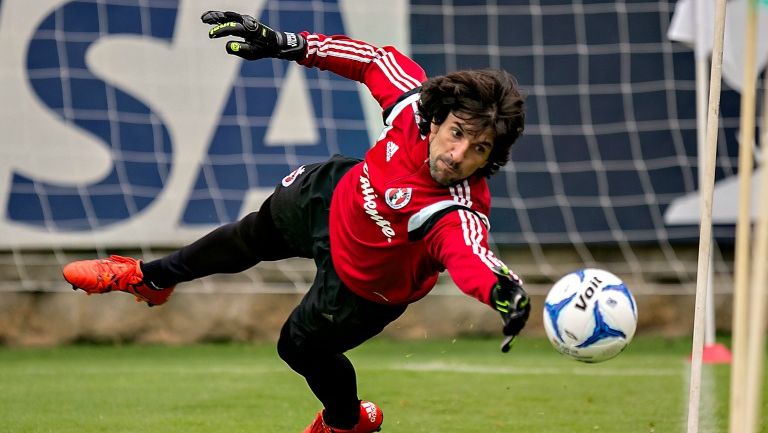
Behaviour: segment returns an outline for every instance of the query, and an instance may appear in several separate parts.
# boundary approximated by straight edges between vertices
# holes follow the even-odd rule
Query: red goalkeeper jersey
[[[428,138],[420,133],[418,126],[418,88],[426,78],[423,68],[391,46],[378,47],[340,35],[329,36],[304,32],[308,45],[307,56],[298,63],[308,67],[316,67],[365,84],[384,111],[384,128],[373,147],[367,152],[364,160],[345,174],[334,190],[330,212],[330,241],[332,262],[341,280],[356,294],[373,302],[399,304],[414,302],[424,296],[434,287],[440,272],[446,269],[461,290],[485,303],[489,303],[490,289],[498,278],[489,268],[502,265],[487,246],[490,197],[486,180],[476,175],[450,187],[442,186],[431,178],[428,162]]]

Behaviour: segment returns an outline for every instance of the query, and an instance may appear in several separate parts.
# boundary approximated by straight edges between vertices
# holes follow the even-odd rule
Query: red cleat
[[[330,427],[325,424],[322,415],[322,410],[317,413],[317,414],[314,420],[302,433],[333,433]],[[351,432],[351,430],[343,430],[346,432]]]
[[[380,431],[383,420],[383,413],[377,405],[371,402],[365,401],[361,401],[360,406],[360,417],[358,422],[353,431],[356,433],[371,433]]]
[[[138,301],[145,301],[149,306],[160,305],[166,302],[174,289],[174,287],[159,289],[152,288],[143,282],[143,274],[140,268],[140,261],[131,258],[113,255],[106,259],[85,260],[72,262],[66,265],[63,270],[63,277],[76,289],[81,289],[89,294],[109,292],[113,290],[127,292],[135,296]]]
[[[372,433],[380,431],[383,420],[383,414],[380,408],[372,402],[360,401],[360,417],[358,423],[351,429],[340,429],[329,426],[323,421],[323,411],[318,412],[313,423],[306,428],[303,433]]]

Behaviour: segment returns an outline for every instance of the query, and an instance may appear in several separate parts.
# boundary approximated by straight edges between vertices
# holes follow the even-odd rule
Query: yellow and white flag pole
[[[748,9],[745,15],[743,87],[741,93],[740,137],[738,174],[739,178],[739,203],[736,230],[734,268],[734,286],[732,324],[732,357],[731,372],[729,433],[745,433],[746,412],[747,360],[747,351],[749,328],[749,290],[751,245],[751,189],[753,173],[756,112],[756,87],[757,77],[755,71],[757,44],[757,0],[748,0]]]
[[[699,410],[701,395],[701,390],[707,290],[712,242],[712,206],[714,187],[720,98],[722,71],[723,47],[726,5],[724,0],[717,0],[716,5],[714,41],[712,55],[708,104],[705,164],[701,169],[704,171],[700,187],[701,213],[695,308],[694,317],[692,357],[687,427],[687,433],[699,433]]]

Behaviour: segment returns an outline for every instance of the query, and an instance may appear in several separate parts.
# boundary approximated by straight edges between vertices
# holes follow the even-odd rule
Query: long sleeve
[[[487,240],[488,236],[487,228],[478,216],[472,212],[464,210],[452,211],[440,219],[430,231],[427,237],[427,243],[430,247],[430,254],[445,267],[458,287],[465,293],[474,297],[485,304],[489,304],[490,290],[497,280],[497,275],[490,269],[495,266],[502,266],[503,262],[497,258],[489,248]]]
[[[307,41],[307,52],[305,57],[297,62],[303,65],[330,71],[349,79],[364,83],[383,109],[390,106],[404,93],[421,85],[426,79],[425,73],[419,65],[393,47],[387,46],[379,48],[362,41],[352,39],[343,35],[328,36],[303,32],[301,34]]]

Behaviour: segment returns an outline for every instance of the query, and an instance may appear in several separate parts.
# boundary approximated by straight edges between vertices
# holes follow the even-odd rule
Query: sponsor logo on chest
[[[391,238],[395,236],[395,230],[391,227],[391,223],[379,213],[377,204],[375,199],[377,197],[374,190],[371,186],[369,177],[367,164],[364,164],[363,169],[363,174],[359,177],[361,192],[363,200],[363,209],[370,219],[379,226],[382,234],[386,237],[388,242],[391,242]]]
[[[388,206],[395,210],[400,209],[406,206],[410,201],[412,194],[412,188],[401,188],[390,188],[386,190],[385,195],[385,200]]]

